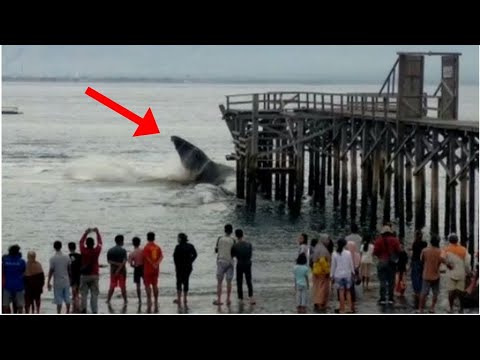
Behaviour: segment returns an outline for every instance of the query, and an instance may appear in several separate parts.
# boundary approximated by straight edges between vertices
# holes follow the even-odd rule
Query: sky
[[[104,77],[111,78],[120,77],[143,78],[141,77],[243,80],[277,80],[321,81],[351,83],[363,82],[376,83],[383,82],[396,59],[398,51],[428,51],[461,52],[460,75],[462,84],[478,84],[479,76],[479,46],[473,45],[267,45],[106,45],[4,45],[2,56],[2,76],[52,77]],[[425,70],[427,81],[436,82],[440,75],[440,62],[438,57],[427,57]]]

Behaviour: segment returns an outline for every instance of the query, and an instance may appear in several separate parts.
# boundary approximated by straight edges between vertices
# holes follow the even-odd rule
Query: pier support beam
[[[425,223],[425,213],[424,190],[425,185],[424,181],[425,177],[425,169],[423,168],[418,171],[415,177],[415,230],[420,230],[424,227]],[[418,167],[423,161],[423,139],[424,135],[422,129],[417,129],[415,136],[415,162]]]
[[[355,120],[352,115],[351,124],[351,139],[352,147],[351,145],[350,166],[350,171],[351,175],[350,188],[351,195],[350,196],[350,220],[352,224],[356,222],[357,204],[357,138],[354,137],[356,133],[356,124]]]
[[[258,94],[255,94],[253,100],[252,123],[252,131],[247,158],[247,209],[250,211],[255,211],[256,209],[257,179],[258,155],[258,132],[259,126],[258,109],[259,105],[258,100]]]
[[[431,209],[430,213],[431,219],[430,230],[431,234],[440,235],[439,222],[439,172],[438,155],[434,155],[432,159],[431,176]],[[434,129],[432,136],[432,144],[433,149],[437,149],[439,142],[439,135],[438,130]]]
[[[384,194],[383,196],[384,200],[383,219],[383,223],[391,222],[391,180],[392,170],[390,165],[387,169],[385,166],[383,175],[384,179]],[[384,144],[385,150],[385,165],[389,164],[391,157],[391,132],[387,131]]]
[[[245,155],[237,154],[239,157],[237,161],[236,182],[237,198],[241,199],[245,199],[245,176],[246,160]],[[240,138],[245,138],[245,125],[243,120],[237,118],[235,121],[237,130],[240,134]],[[243,151],[247,151],[247,149],[243,149]]]
[[[475,230],[475,223],[478,223],[478,216],[479,215],[475,216],[475,202],[478,197],[475,192],[475,188],[479,186],[475,184],[476,175],[475,177],[475,170],[477,161],[470,164],[469,171],[469,242],[468,247],[472,260],[472,266],[474,262],[475,239],[476,239],[474,234]],[[469,141],[469,153],[470,157],[473,157],[475,153],[475,136],[470,134]],[[478,246],[477,249],[478,252]]]
[[[335,211],[339,206],[339,201],[340,179],[340,143],[338,139],[337,132],[342,131],[339,128],[340,125],[336,124],[334,132],[334,136],[337,138],[333,142],[334,151],[333,160],[334,164],[333,177],[333,204]]]
[[[375,231],[377,228],[377,213],[378,193],[378,189],[380,174],[380,151],[378,147],[374,151],[372,155],[373,159],[373,166],[371,188],[371,197],[370,220],[370,230]],[[377,121],[375,124],[375,135],[377,139],[380,134],[380,125]]]
[[[456,210],[456,181],[451,184],[449,193],[450,197],[449,204],[450,229],[450,233],[457,233]],[[448,167],[450,175],[453,176],[455,175],[455,164],[456,156],[455,154],[457,146],[456,145],[456,137],[454,133],[450,131],[449,136],[449,142],[448,163]]]
[[[365,223],[368,209],[368,205],[369,189],[370,185],[369,180],[369,172],[371,168],[370,164],[370,160],[365,160],[365,157],[368,152],[368,144],[367,140],[370,124],[366,124],[363,130],[362,135],[362,142],[361,157],[362,161],[361,176],[361,206],[360,219],[361,223]]]
[[[467,172],[464,172],[460,177],[460,239],[462,246],[467,247],[468,240],[467,223],[467,183],[468,181],[467,176]],[[463,137],[461,145],[461,168],[463,169],[467,162],[468,148],[468,140],[470,139]]]
[[[317,151],[312,151],[314,159],[313,161],[314,163],[314,173],[313,177],[314,189],[314,204],[318,204],[320,200],[320,190],[321,192],[320,185],[320,153]],[[315,139],[314,144],[318,147],[319,142],[318,139]]]
[[[343,158],[341,158],[342,175],[341,184],[341,216],[342,222],[346,221],[347,217],[348,199],[348,163],[347,150],[346,152],[347,146],[347,128],[346,123],[343,123],[341,131],[341,142],[340,146],[341,150],[340,149],[341,154],[344,154]]]
[[[295,180],[296,181],[295,186],[296,189],[295,194],[295,209],[298,213],[301,208],[303,194],[304,188],[304,145],[303,141],[304,135],[304,129],[305,119],[299,119],[296,123],[296,137],[297,143],[296,148],[295,171],[296,171]]]

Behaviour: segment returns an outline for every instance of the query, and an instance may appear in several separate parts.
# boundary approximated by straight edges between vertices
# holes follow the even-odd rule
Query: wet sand
[[[295,296],[293,284],[291,288],[279,287],[260,288],[255,294],[256,305],[251,306],[246,298],[242,306],[236,298],[235,282],[232,293],[232,303],[229,307],[225,305],[219,306],[212,305],[215,298],[215,289],[210,293],[198,293],[192,292],[189,296],[189,311],[185,311],[172,302],[175,296],[174,289],[160,289],[160,293],[158,314],[292,314],[296,314]],[[358,287],[358,300],[356,304],[357,314],[414,314],[412,290],[408,282],[405,297],[396,297],[394,305],[381,306],[376,304],[379,297],[379,283],[374,280],[370,285],[370,289],[365,291]],[[120,290],[116,291],[109,307],[106,302],[106,290],[100,293],[98,306],[100,314],[147,314],[146,297],[142,297],[142,303],[140,307],[134,290],[132,286],[128,290],[128,303],[126,307],[123,306],[123,301],[120,295]],[[448,304],[444,275],[442,275],[440,295],[436,308],[436,314],[447,314]],[[43,295],[41,313],[48,314],[56,314],[56,307],[52,302],[52,293],[47,292]],[[339,302],[334,297],[337,291],[331,291],[329,305],[326,314],[334,314]],[[479,314],[479,309],[466,309],[465,314]],[[314,314],[313,305],[309,304],[307,313]],[[431,303],[431,296],[428,297],[426,309],[428,310]],[[458,304],[455,309],[458,313]],[[153,308],[151,313],[155,314]]]

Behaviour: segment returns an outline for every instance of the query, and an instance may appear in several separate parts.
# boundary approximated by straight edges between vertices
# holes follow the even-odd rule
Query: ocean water
[[[292,289],[291,270],[296,251],[296,239],[301,232],[314,233],[327,231],[336,237],[346,233],[336,222],[328,207],[324,215],[309,207],[307,198],[301,217],[292,217],[281,204],[259,200],[257,214],[246,215],[242,202],[235,199],[235,177],[229,177],[221,187],[205,184],[194,185],[185,182],[188,175],[182,167],[170,137],[174,135],[181,136],[201,148],[214,161],[234,167],[234,163],[225,160],[225,155],[232,152],[233,146],[229,132],[221,117],[218,105],[225,102],[225,95],[269,91],[370,92],[377,91],[379,86],[243,85],[111,83],[25,83],[3,82],[3,106],[18,106],[23,113],[19,115],[3,115],[2,180],[3,217],[2,222],[2,252],[17,242],[24,252],[35,250],[46,271],[54,240],[61,240],[66,248],[67,242],[78,241],[86,228],[98,226],[103,236],[105,249],[101,256],[101,262],[106,264],[106,249],[114,245],[114,235],[125,234],[127,249],[131,250],[130,239],[139,235],[144,242],[146,232],[154,231],[165,255],[160,278],[161,294],[174,295],[175,280],[172,254],[178,232],[185,232],[199,253],[191,279],[191,294],[214,294],[216,285],[214,244],[226,223],[232,223],[235,228],[243,228],[247,238],[254,246],[253,276],[258,297],[269,289]],[[161,131],[159,135],[134,138],[135,125],[84,94],[88,85],[141,116],[151,107]],[[478,121],[478,86],[460,88],[460,119]],[[101,292],[104,297],[108,286],[108,269],[101,269]],[[132,283],[129,277],[129,293],[134,296]],[[52,293],[45,293],[45,298],[51,299]]]

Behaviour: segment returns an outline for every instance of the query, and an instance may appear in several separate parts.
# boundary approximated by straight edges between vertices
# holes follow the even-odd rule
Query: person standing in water
[[[419,306],[419,301],[422,290],[423,284],[423,280],[422,276],[423,272],[423,263],[420,258],[422,251],[428,246],[427,242],[423,240],[423,235],[421,230],[417,230],[415,233],[414,241],[411,248],[411,282],[413,290],[414,296],[414,306],[417,310]]]
[[[69,256],[71,263],[71,284],[72,294],[73,312],[79,311],[80,305],[80,298],[79,293],[80,279],[81,273],[80,275],[81,263],[81,255],[76,252],[76,246],[75,242],[68,243],[68,248],[70,252]]]
[[[189,278],[193,269],[193,263],[197,257],[197,253],[195,247],[188,242],[188,238],[186,234],[180,233],[177,238],[178,244],[175,248],[173,255],[176,273],[176,279],[177,297],[176,302],[179,307],[181,303],[182,287],[183,289],[183,304],[186,311],[188,308],[187,296],[189,289]]]
[[[124,243],[124,235],[117,235],[115,238],[115,246],[109,249],[107,253],[107,260],[110,265],[110,286],[107,297],[107,303],[109,304],[113,295],[114,291],[117,286],[120,288],[122,296],[124,301],[124,305],[127,304],[126,281],[126,274],[127,252],[123,247]]]
[[[356,246],[356,242],[352,241],[348,241],[345,247],[346,250],[350,251],[352,258],[354,266],[354,275],[352,278],[352,283],[350,288],[351,298],[351,310],[354,314],[356,311],[357,292],[355,286],[361,283],[356,281],[361,279],[359,274],[360,270],[361,256]]]
[[[57,314],[61,314],[63,302],[66,306],[66,313],[70,314],[71,298],[70,290],[71,274],[71,262],[69,257],[61,252],[62,244],[60,241],[55,241],[53,245],[56,254],[50,259],[50,267],[47,284],[49,292],[52,289],[51,280],[53,276],[53,282],[54,302],[57,306]]]
[[[320,239],[313,250],[311,258],[313,263],[312,272],[312,286],[314,310],[317,311],[326,311],[328,303],[330,290],[330,280],[331,258],[331,253],[330,249],[332,241],[328,234],[321,234]]]
[[[221,300],[223,283],[224,278],[226,278],[227,288],[226,304],[230,305],[231,301],[232,279],[233,281],[234,272],[233,259],[231,253],[232,248],[235,243],[235,240],[232,236],[233,228],[231,224],[227,224],[224,228],[225,234],[217,239],[217,242],[215,248],[215,253],[217,253],[217,270],[216,274],[217,280],[217,298],[212,304],[219,306],[223,304]]]
[[[332,276],[335,284],[339,293],[339,308],[338,312],[341,314],[345,313],[345,304],[350,308],[350,313],[353,313],[350,289],[352,285],[352,279],[355,274],[353,259],[352,254],[345,248],[347,244],[346,239],[342,238],[337,241],[337,250],[333,253],[330,273]]]
[[[455,299],[459,297],[460,305],[462,304],[462,297],[464,296],[466,287],[465,284],[466,276],[471,270],[470,258],[465,247],[459,244],[459,240],[457,235],[453,233],[448,236],[449,245],[446,246],[443,250],[443,254],[447,267],[447,271],[446,275],[447,281],[446,285],[448,292],[448,296],[449,308],[448,313],[453,313],[453,307]],[[463,312],[462,306],[459,312]]]
[[[307,265],[307,258],[305,253],[301,253],[298,257],[295,265],[293,271],[294,277],[296,298],[297,310],[298,314],[307,312],[307,302],[309,285],[309,281],[308,276],[310,271]]]
[[[430,242],[431,246],[423,249],[421,253],[420,258],[423,263],[423,272],[422,277],[423,281],[422,290],[419,300],[418,313],[423,313],[425,306],[427,297],[431,289],[433,295],[432,302],[429,313],[435,313],[435,308],[439,294],[440,280],[440,265],[446,261],[442,257],[442,253],[439,247],[440,242],[438,236],[432,235]]]
[[[45,275],[42,266],[36,259],[36,253],[33,251],[29,251],[27,255],[26,271],[24,276],[25,290],[25,313],[40,314],[41,296],[45,282]]]
[[[99,256],[102,249],[103,240],[97,228],[90,229],[89,227],[84,233],[80,241],[81,264],[80,275],[80,283],[81,305],[81,313],[87,313],[87,304],[88,294],[90,291],[90,304],[92,313],[97,315],[98,311],[99,279]],[[97,242],[96,246],[93,237],[86,237],[92,232],[96,233]]]
[[[307,261],[308,259],[309,251],[308,240],[308,236],[306,233],[302,233],[297,240],[298,246],[298,254],[299,256],[302,252],[303,253],[307,256]]]
[[[232,248],[231,253],[232,258],[236,258],[237,260],[236,269],[237,275],[236,279],[237,281],[237,290],[239,302],[242,303],[243,301],[243,278],[245,274],[245,277],[248,289],[248,295],[250,300],[250,304],[254,306],[255,302],[253,296],[252,273],[252,255],[253,249],[251,243],[244,240],[244,233],[240,228],[235,231],[235,236],[237,237],[237,241]]]
[[[141,306],[141,282],[143,278],[143,268],[144,264],[143,255],[143,250],[140,246],[141,240],[137,237],[132,238],[132,243],[134,250],[130,253],[128,257],[128,261],[130,265],[134,269],[133,276],[134,283],[136,284],[136,291],[139,304]]]
[[[25,305],[24,297],[25,293],[24,288],[24,275],[26,268],[26,263],[20,251],[20,246],[16,245],[12,245],[8,250],[8,255],[2,256],[2,279],[4,282],[2,285],[2,313],[11,313],[10,303],[12,306],[12,313],[22,313]]]
[[[378,258],[377,269],[378,278],[380,283],[380,294],[379,305],[394,304],[394,290],[395,280],[396,264],[395,260],[397,260],[400,252],[400,242],[398,238],[394,236],[392,230],[389,226],[386,225],[382,227],[380,236],[378,236],[374,244],[374,248],[373,255]]]
[[[364,235],[363,243],[361,247],[360,275],[362,279],[362,285],[365,290],[369,290],[369,282],[371,274],[371,269],[373,265],[373,254],[374,246],[371,242],[371,235]]]
[[[144,285],[146,290],[148,311],[151,311],[152,301],[152,292],[155,305],[154,311],[158,311],[158,300],[159,292],[158,283],[160,271],[160,265],[164,257],[162,250],[155,242],[155,233],[149,232],[147,235],[147,243],[143,249],[144,269]]]

